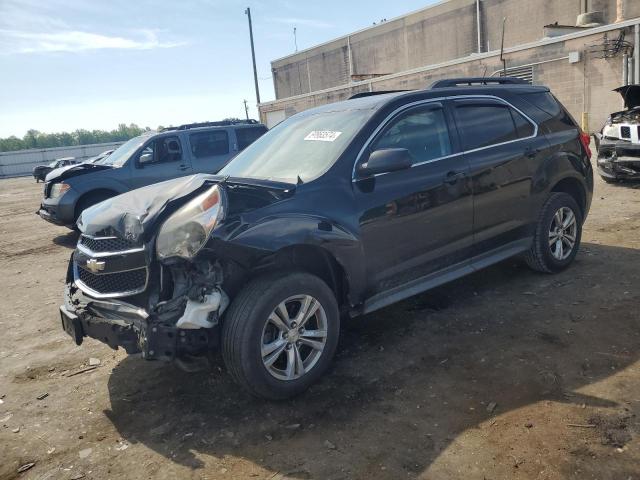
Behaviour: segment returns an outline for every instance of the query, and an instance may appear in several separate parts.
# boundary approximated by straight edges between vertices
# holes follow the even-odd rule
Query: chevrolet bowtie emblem
[[[96,273],[105,269],[105,262],[103,261],[99,261],[95,259],[90,259],[86,261],[86,268],[93,273]]]

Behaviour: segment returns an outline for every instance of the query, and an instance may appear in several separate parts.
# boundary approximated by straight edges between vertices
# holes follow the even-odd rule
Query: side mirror
[[[140,155],[138,163],[142,166],[143,165],[147,163],[151,163],[153,160],[153,153],[145,153],[141,155]]]
[[[371,153],[366,163],[361,164],[359,168],[359,173],[364,176],[368,176],[382,173],[386,173],[410,168],[413,162],[410,154],[408,150],[403,148],[390,148],[377,150]]]

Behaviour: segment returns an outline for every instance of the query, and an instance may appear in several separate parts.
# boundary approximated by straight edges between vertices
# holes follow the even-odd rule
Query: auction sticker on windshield
[[[319,141],[332,142],[336,140],[340,136],[342,132],[334,131],[312,131],[303,139],[306,141]]]

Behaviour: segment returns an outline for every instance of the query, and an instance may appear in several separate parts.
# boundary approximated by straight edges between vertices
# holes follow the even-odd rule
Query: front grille
[[[106,252],[119,252],[133,249],[138,247],[135,243],[128,240],[122,239],[115,237],[103,237],[93,238],[88,236],[82,235],[79,243],[93,252],[99,253]]]
[[[78,279],[87,287],[97,293],[105,295],[122,294],[127,293],[129,294],[143,291],[146,285],[147,277],[147,269],[143,268],[127,271],[112,273],[107,273],[95,274],[78,266],[77,271]]]
[[[629,126],[621,126],[620,129],[621,134],[621,138],[631,138],[631,130]]]
[[[49,198],[51,189],[51,182],[46,182],[44,185],[44,198]]]

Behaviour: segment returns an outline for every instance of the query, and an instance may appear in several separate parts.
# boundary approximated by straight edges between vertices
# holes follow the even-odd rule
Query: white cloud
[[[185,42],[159,38],[159,30],[141,28],[119,32],[103,32],[111,25],[104,26],[95,21],[101,14],[102,4],[77,0],[0,0],[0,55],[32,53],[61,52],[78,52],[105,49],[123,49],[146,50],[160,48],[170,48],[184,45]]]
[[[293,26],[304,26],[312,28],[331,28],[335,26],[330,23],[311,19],[291,17],[278,17],[276,18],[269,18],[268,20],[272,22],[277,23],[285,24]]]
[[[123,49],[146,50],[160,48],[171,48],[184,45],[184,42],[160,41],[155,31],[146,29],[139,29],[132,37],[114,36],[76,30],[63,30],[51,33],[22,31],[16,30],[0,29],[0,40],[5,46],[0,53],[9,54],[24,53],[59,52],[78,52],[90,50],[109,49]]]

